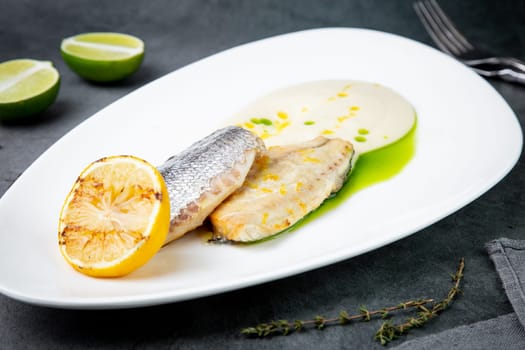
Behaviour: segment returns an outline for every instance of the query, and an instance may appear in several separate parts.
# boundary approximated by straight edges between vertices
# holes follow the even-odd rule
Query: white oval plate
[[[29,303],[66,308],[116,308],[142,306],[178,301],[231,290],[285,277],[355,256],[415,233],[471,202],[498,182],[511,170],[521,153],[522,135],[517,119],[507,104],[487,82],[453,59],[429,47],[405,38],[371,30],[337,28],[325,28],[287,34],[240,46],[207,58],[171,73],[141,88],[100,111],[59,140],[27,169],[0,200],[0,293]],[[416,156],[398,176],[356,194],[334,210],[293,232],[267,242],[250,246],[208,245],[196,235],[190,235],[161,250],[148,264],[126,277],[118,279],[94,279],[75,272],[60,255],[57,244],[57,223],[62,202],[80,171],[90,162],[106,155],[133,154],[157,164],[209,133],[247,103],[275,89],[303,82],[324,79],[346,79],[376,82],[392,88],[413,104],[418,114]]]

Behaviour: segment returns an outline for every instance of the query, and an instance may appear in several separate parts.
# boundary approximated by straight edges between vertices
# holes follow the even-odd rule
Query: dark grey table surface
[[[371,309],[391,305],[412,298],[444,295],[450,286],[448,274],[454,271],[460,256],[467,261],[462,294],[450,309],[424,327],[413,331],[392,344],[513,312],[484,247],[484,243],[499,237],[525,239],[524,161],[522,157],[518,164],[500,183],[469,205],[435,224],[395,243],[339,263],[284,279],[227,293],[172,304],[134,309],[97,311],[65,310],[30,305],[0,295],[0,349],[80,349],[147,348],[280,349],[341,348],[364,349],[383,348],[372,339],[380,321],[333,327],[267,339],[249,339],[238,333],[241,328],[269,320],[307,318],[320,314],[333,315],[344,309],[351,311],[363,304]],[[0,196],[4,193],[22,172],[53,143],[92,114],[135,89],[165,74],[206,56],[251,41],[297,30],[322,27],[363,27],[397,34],[431,45],[430,39],[418,21],[410,0],[285,1],[281,0],[237,1],[229,0],[185,1],[30,1],[0,0],[0,61],[24,57],[51,60],[62,74],[62,87],[56,103],[41,116],[40,121],[27,125],[0,125]],[[58,48],[61,38],[85,31],[117,31],[137,35],[147,43],[147,53],[143,66],[137,74],[119,84],[103,86],[86,83],[67,69],[60,57]],[[521,0],[441,0],[441,4],[471,39],[503,54],[525,59],[525,3]],[[525,87],[497,81],[489,81],[514,110],[523,126],[525,122]]]

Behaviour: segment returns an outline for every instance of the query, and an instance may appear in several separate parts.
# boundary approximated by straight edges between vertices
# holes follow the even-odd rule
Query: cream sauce
[[[331,138],[338,137],[351,141],[357,153],[362,154],[383,147],[400,139],[412,129],[416,120],[416,114],[413,107],[400,95],[388,88],[378,84],[359,81],[341,80],[325,80],[304,83],[274,91],[250,103],[229,120],[227,124],[235,124],[252,131],[262,138],[267,146],[291,144],[307,141],[320,135]]]

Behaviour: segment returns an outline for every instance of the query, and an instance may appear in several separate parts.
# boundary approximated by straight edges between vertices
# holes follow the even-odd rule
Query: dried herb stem
[[[385,346],[391,341],[394,340],[407,333],[413,328],[420,327],[437,316],[451,305],[453,301],[461,291],[459,287],[462,279],[465,266],[464,259],[461,258],[455,274],[451,275],[453,283],[445,298],[433,305],[434,299],[428,299],[412,300],[392,306],[370,311],[365,306],[361,306],[358,313],[351,315],[345,311],[341,311],[337,317],[327,318],[321,315],[316,316],[312,319],[308,320],[296,320],[292,322],[287,320],[275,320],[268,323],[262,323],[255,326],[242,329],[241,333],[248,336],[264,337],[275,335],[287,335],[295,331],[300,331],[307,327],[322,329],[329,325],[338,324],[346,324],[352,321],[370,321],[372,317],[379,315],[384,319],[388,317],[392,311],[409,309],[413,310],[417,310],[416,315],[399,324],[395,324],[389,320],[383,322],[376,334],[375,339]]]
[[[379,341],[381,344],[386,345],[391,341],[406,333],[413,328],[421,327],[426,323],[437,316],[449,306],[461,291],[459,287],[462,279],[465,265],[463,257],[461,258],[455,274],[451,276],[454,283],[445,298],[428,308],[423,305],[417,306],[418,311],[416,316],[408,319],[404,322],[400,324],[394,324],[389,321],[384,321],[374,338]]]
[[[318,329],[322,329],[329,325],[338,324],[346,324],[352,320],[370,321],[373,316],[379,315],[383,318],[386,318],[390,312],[412,308],[424,307],[424,305],[432,303],[434,299],[423,299],[421,300],[413,300],[404,302],[397,305],[370,311],[364,306],[361,306],[358,313],[350,315],[347,311],[341,311],[337,317],[328,318],[318,315],[309,320],[296,320],[292,322],[287,320],[275,320],[268,323],[263,323],[255,326],[242,329],[241,334],[262,337],[273,335],[287,335],[294,331],[300,331],[307,327],[315,326]]]

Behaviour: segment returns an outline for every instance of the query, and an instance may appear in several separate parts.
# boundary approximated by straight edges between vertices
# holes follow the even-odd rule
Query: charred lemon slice
[[[63,205],[60,216],[58,235],[60,251],[68,263],[79,272],[96,277],[116,277],[126,275],[146,263],[161,247],[166,238],[169,227],[170,206],[167,189],[163,178],[156,168],[146,161],[133,156],[112,156],[95,161],[84,169],[74,184]]]

